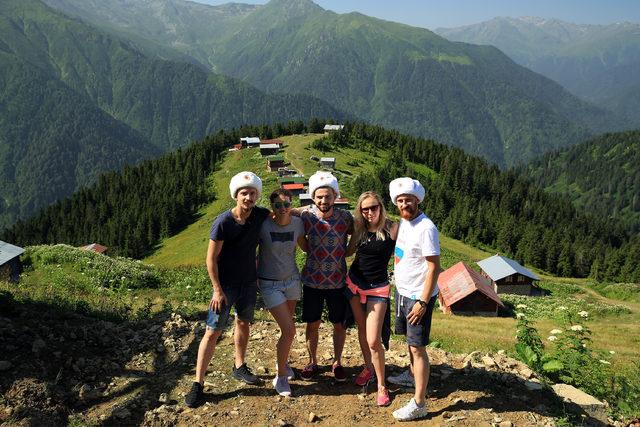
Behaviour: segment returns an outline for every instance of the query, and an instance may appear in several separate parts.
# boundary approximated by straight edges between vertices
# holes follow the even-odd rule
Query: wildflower
[[[187,290],[191,288],[191,285],[187,285],[186,288]]]
[[[584,328],[580,325],[574,325],[569,328],[573,331],[582,331],[583,329]]]
[[[516,317],[517,319],[521,319],[526,317],[524,313],[516,313]]]
[[[617,353],[615,351],[611,350],[608,352],[613,355],[613,354]]]
[[[560,306],[559,305],[558,310],[564,311],[567,310],[567,307],[565,306]]]
[[[529,308],[524,304],[519,304],[515,307],[518,309],[524,309]]]
[[[587,318],[588,316],[588,312],[583,310],[584,311],[581,311],[577,314],[584,318]]]
[[[548,339],[549,341],[553,341],[557,340],[557,336],[553,335],[549,336]]]
[[[611,364],[610,362],[606,360],[600,359],[599,362],[606,365],[610,365]]]
[[[562,333],[563,332],[559,329],[552,329],[549,333],[552,335],[557,335]]]

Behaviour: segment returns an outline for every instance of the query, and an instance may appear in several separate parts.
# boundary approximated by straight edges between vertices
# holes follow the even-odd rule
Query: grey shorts
[[[248,284],[223,288],[227,301],[219,312],[214,312],[210,306],[206,323],[206,328],[212,330],[220,331],[225,329],[228,323],[230,315],[231,307],[235,306],[236,315],[238,319],[248,322],[252,322],[253,320],[257,294],[257,287],[255,281]]]
[[[421,319],[420,324],[413,325],[408,322],[407,317],[411,311],[416,301],[398,294],[397,289],[395,293],[396,310],[395,333],[398,335],[406,335],[407,344],[414,347],[421,347],[429,344],[430,331],[433,311],[437,295],[432,297],[428,302],[427,310]]]
[[[282,304],[289,300],[293,300],[297,301],[301,299],[301,284],[299,275],[295,275],[284,281],[279,281],[262,279],[258,279],[258,286],[263,299],[264,300],[265,308],[270,309]]]

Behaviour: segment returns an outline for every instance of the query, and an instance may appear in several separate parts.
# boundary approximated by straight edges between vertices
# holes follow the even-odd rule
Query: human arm
[[[391,222],[390,228],[389,229],[389,233],[391,240],[396,241],[397,239],[399,227],[399,224],[395,222]]]
[[[358,246],[353,234],[352,234],[349,241],[346,252],[345,256],[348,257],[352,256],[356,251]]]
[[[426,278],[420,298],[420,301],[428,303],[435,288],[440,271],[440,255],[425,256],[428,269]],[[427,306],[418,301],[417,300],[407,318],[407,320],[413,325],[418,324],[427,311]]]
[[[308,252],[308,241],[305,235],[300,235],[297,240],[297,243],[301,250],[305,252],[305,253]]]
[[[213,311],[218,312],[226,301],[226,296],[223,291],[219,279],[217,260],[220,254],[223,244],[223,240],[209,240],[209,244],[206,259],[207,270],[209,275],[213,290],[213,295],[210,303],[210,307]]]

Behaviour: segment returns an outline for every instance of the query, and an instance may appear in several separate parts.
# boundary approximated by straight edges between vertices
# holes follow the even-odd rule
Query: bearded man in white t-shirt
[[[429,341],[432,313],[438,291],[437,280],[440,270],[440,248],[438,230],[434,224],[419,208],[419,204],[424,199],[425,190],[419,181],[406,177],[394,179],[389,186],[392,201],[398,208],[401,218],[395,250],[395,263],[394,267],[396,312],[396,334],[406,335],[412,368],[396,376],[388,377],[389,382],[406,386],[415,386],[415,396],[403,407],[393,412],[394,418],[400,421],[409,421],[427,416],[426,393],[430,370],[429,360],[426,348]]]

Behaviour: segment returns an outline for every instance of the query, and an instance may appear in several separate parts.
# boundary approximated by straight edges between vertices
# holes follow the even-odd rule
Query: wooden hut
[[[22,271],[22,265],[19,257],[26,251],[22,248],[2,241],[0,241],[0,280],[6,280],[14,282],[17,282]]]
[[[333,169],[335,168],[336,160],[334,157],[322,157],[320,160],[320,165],[322,168]]]
[[[281,147],[277,144],[267,144],[261,143],[260,146],[260,152],[263,157],[268,156],[277,155]]]
[[[283,183],[282,188],[291,192],[294,196],[298,196],[304,193],[305,192],[304,185],[300,183],[290,183],[288,184],[284,184]]]
[[[267,158],[267,170],[272,171],[277,171],[280,169],[284,167],[284,157],[282,156],[271,156]]]
[[[439,275],[438,280],[440,306],[443,312],[448,314],[465,315],[497,316],[499,306],[503,306],[503,304],[493,287],[491,281],[462,262],[459,262]]]
[[[495,290],[499,294],[513,294],[531,296],[538,296],[543,295],[542,290],[533,282],[541,279],[533,273],[514,260],[496,254],[477,263],[481,268],[484,276],[491,280]]]
[[[100,254],[104,254],[108,251],[108,247],[101,245],[97,243],[94,243],[81,247],[81,249],[93,251]]]

